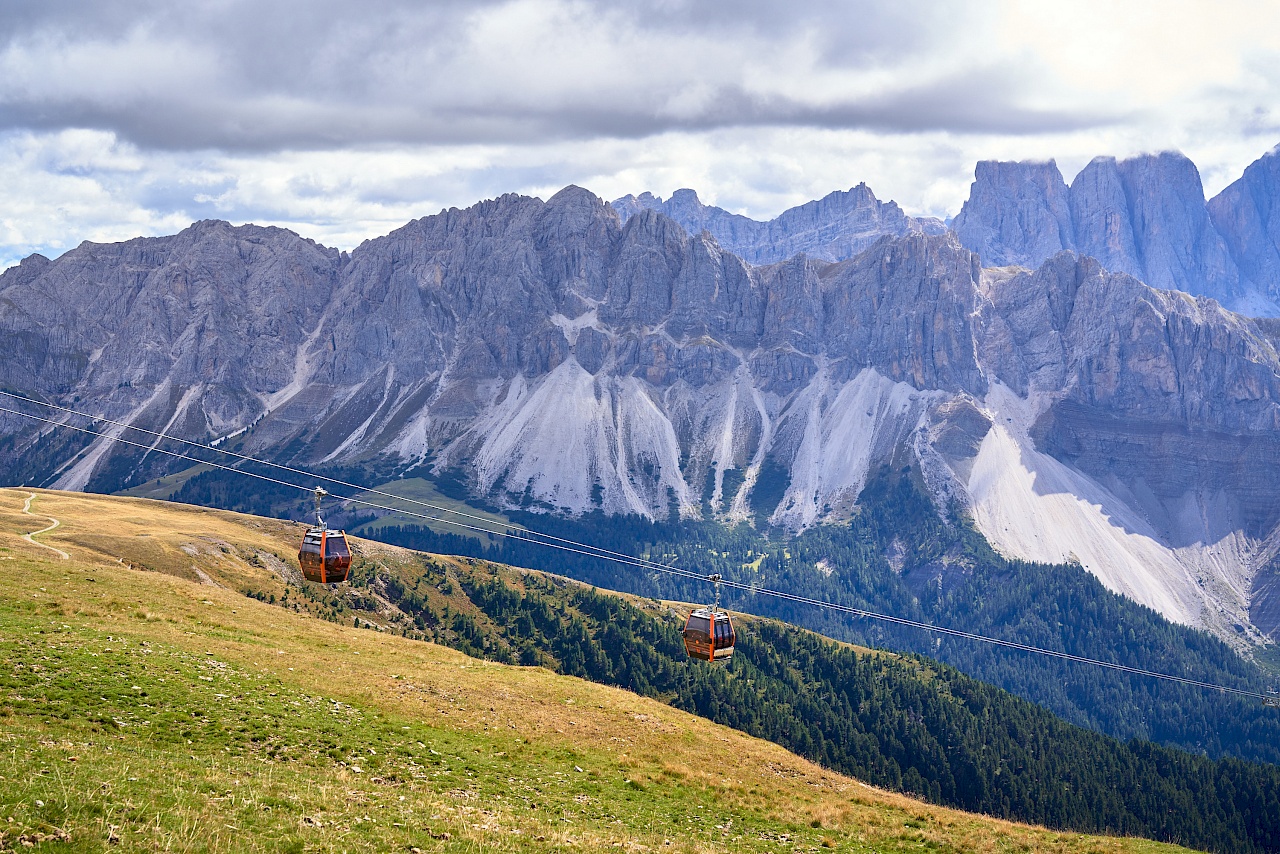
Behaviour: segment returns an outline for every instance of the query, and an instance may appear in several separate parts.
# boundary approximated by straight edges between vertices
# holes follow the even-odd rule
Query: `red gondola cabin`
[[[692,658],[706,661],[727,663],[733,654],[736,635],[728,613],[717,608],[696,608],[690,615],[682,634],[687,654]]]
[[[323,528],[311,528],[305,535],[298,557],[304,577],[308,580],[323,583],[340,583],[346,580],[352,560],[350,549],[344,532]]]
[[[308,580],[325,584],[340,583],[346,580],[352,560],[350,547],[343,531],[328,529],[320,512],[322,499],[329,494],[322,486],[314,489],[316,524],[307,531],[297,557],[304,576]]]

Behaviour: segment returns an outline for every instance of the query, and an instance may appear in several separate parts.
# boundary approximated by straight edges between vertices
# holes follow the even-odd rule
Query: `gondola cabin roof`
[[[328,528],[324,529],[318,528],[309,528],[304,539],[309,539],[313,538],[318,540],[322,533],[328,537],[341,537],[345,539],[345,531]]]

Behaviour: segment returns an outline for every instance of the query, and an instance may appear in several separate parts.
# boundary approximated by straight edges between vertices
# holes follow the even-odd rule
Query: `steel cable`
[[[394,513],[398,513],[467,530],[545,546],[566,552],[707,583],[718,583],[737,590],[860,617],[1071,662],[1261,700],[1270,706],[1277,701],[1277,696],[1034,646],[923,622],[726,579],[714,582],[706,575],[568,539],[523,529],[518,532],[494,530],[400,508],[394,508],[356,497],[335,495],[333,499]],[[169,439],[206,450],[228,454],[240,460],[346,486],[366,493],[382,495],[492,524],[490,520],[327,477],[296,468],[259,460],[245,455],[139,428],[6,392],[0,391],[4,395],[78,416],[135,430],[163,439]],[[179,452],[151,446],[106,433],[0,406],[0,412],[34,420],[116,442],[311,493],[314,488],[251,471],[196,458]],[[522,533],[534,534],[548,539],[532,539]]]

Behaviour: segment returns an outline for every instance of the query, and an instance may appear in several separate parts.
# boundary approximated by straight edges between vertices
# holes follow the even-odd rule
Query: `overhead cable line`
[[[578,544],[583,548],[529,539],[511,531],[497,531],[412,511],[390,507],[359,498],[329,493],[333,499],[449,525],[467,530],[545,546],[584,556],[617,562],[644,569],[659,569],[693,579],[706,580],[701,574],[622,554],[616,557],[588,550],[594,548],[586,544]],[[134,447],[151,450],[181,459],[310,493],[315,492],[313,487],[293,483],[256,472],[199,459],[179,452],[158,448],[151,449],[148,445],[86,428],[80,427],[40,416],[0,407],[0,413],[17,415]],[[310,476],[323,479],[319,474]]]
[[[385,511],[403,514],[467,530],[545,546],[566,552],[707,583],[718,583],[741,591],[855,616],[1057,659],[1259,700],[1270,706],[1278,703],[1276,695],[1209,682],[1039,647],[900,617],[722,578],[714,582],[706,575],[622,553],[600,549],[585,543],[558,537],[552,542],[532,539],[510,531],[497,531],[422,513],[389,507],[360,498],[333,494],[334,499]],[[247,470],[199,459],[179,452],[150,446],[98,431],[11,409],[0,407],[0,412],[27,418],[112,441],[307,492],[313,492],[313,488]],[[273,464],[240,454],[232,454],[243,461],[286,469],[291,472],[336,483],[341,482],[302,470]],[[185,440],[176,440],[210,450],[218,449]],[[89,419],[94,416],[54,407]],[[375,492],[353,484],[342,484],[366,492]],[[142,432],[166,438],[173,437],[144,430]],[[120,425],[106,419],[93,419]],[[13,397],[20,397],[7,392],[0,392]]]

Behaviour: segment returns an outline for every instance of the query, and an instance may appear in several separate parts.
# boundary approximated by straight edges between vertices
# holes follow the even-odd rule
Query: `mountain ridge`
[[[821,199],[790,208],[771,220],[762,222],[702,203],[693,189],[678,189],[665,201],[648,192],[620,197],[610,203],[624,222],[641,210],[655,210],[676,221],[693,236],[707,230],[720,245],[749,263],[760,265],[782,262],[801,252],[820,260],[838,261],[850,258],[885,234],[900,236],[911,233],[943,234],[946,226],[934,217],[908,217],[894,201],[881,202],[864,182],[846,191],[834,191]]]
[[[1198,171],[1190,159],[1178,152],[1168,151],[1119,159],[1107,156],[1094,157],[1067,186],[1054,160],[1013,162],[983,161],[978,164],[969,197],[952,224],[962,243],[980,254],[987,266],[1010,264],[1034,268],[1064,248],[1097,258],[1107,269],[1130,274],[1155,287],[1211,297],[1232,308],[1248,314],[1280,315],[1280,269],[1274,262],[1278,249],[1276,226],[1270,224],[1270,202],[1280,184],[1274,172],[1275,150],[1245,169],[1245,175],[1210,200],[1206,200]]]
[[[656,211],[638,211],[624,222],[613,207],[581,188],[568,187],[545,202],[513,194],[412,222],[343,256],[284,231],[203,222],[170,238],[81,247],[52,263],[33,262],[0,275],[0,330],[21,344],[17,357],[0,364],[0,383],[42,399],[71,401],[106,417],[195,438],[216,438],[243,430],[246,451],[309,464],[374,464],[461,472],[475,491],[509,507],[534,502],[552,511],[714,515],[732,523],[758,517],[792,531],[852,513],[871,468],[889,459],[915,460],[938,503],[969,506],[987,537],[1014,556],[1059,563],[1073,554],[1110,586],[1180,622],[1209,628],[1247,649],[1280,626],[1280,612],[1268,605],[1277,507],[1268,484],[1278,463],[1268,439],[1280,417],[1280,356],[1264,328],[1209,301],[1157,290],[1074,255],[1057,255],[1033,272],[991,271],[951,234],[883,235],[856,256],[833,264],[805,256],[757,267]],[[164,470],[157,456],[43,440],[10,416],[5,419],[9,475],[70,488],[120,489]],[[1254,450],[1249,477],[1235,484],[1209,464],[1182,475],[1160,448],[1175,442],[1191,457],[1227,443]],[[753,495],[762,472],[783,471],[778,503],[759,512]],[[1127,442],[1114,420],[1149,425]]]

